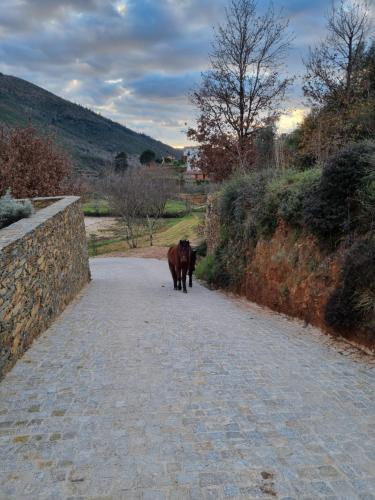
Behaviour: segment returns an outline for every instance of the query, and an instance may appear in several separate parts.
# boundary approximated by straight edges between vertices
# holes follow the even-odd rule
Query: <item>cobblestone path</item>
[[[186,296],[172,290],[166,263],[152,260],[111,258],[92,261],[93,281],[50,329],[40,337],[0,384],[0,499],[139,499],[294,498],[298,499],[375,498],[375,370],[371,360],[357,360],[343,355],[316,331],[254,306],[246,307],[217,292],[212,292],[198,285]]]

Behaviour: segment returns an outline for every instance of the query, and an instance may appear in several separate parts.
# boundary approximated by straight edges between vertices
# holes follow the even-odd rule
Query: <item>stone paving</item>
[[[347,499],[375,499],[375,370],[372,358],[358,360],[326,341],[326,337],[313,329],[254,306],[248,306],[198,285],[187,295],[172,290],[166,263],[154,260],[102,258],[91,261],[93,281],[47,332],[42,335],[0,384],[0,499],[134,499],[155,500],[244,498]]]

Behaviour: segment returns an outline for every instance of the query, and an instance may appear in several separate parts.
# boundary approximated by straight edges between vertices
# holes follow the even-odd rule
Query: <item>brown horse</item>
[[[192,249],[188,240],[180,240],[179,244],[170,248],[168,252],[168,262],[169,266],[172,276],[175,290],[180,290],[182,289],[184,293],[187,293],[186,284],[186,276],[190,270]]]

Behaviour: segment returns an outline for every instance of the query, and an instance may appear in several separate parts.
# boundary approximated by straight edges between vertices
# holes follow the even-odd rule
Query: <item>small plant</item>
[[[33,212],[33,207],[30,201],[20,201],[15,199],[11,194],[9,188],[6,193],[0,199],[0,229],[13,223],[23,218],[29,217]]]
[[[96,234],[94,233],[90,233],[89,238],[89,245],[88,243],[89,253],[90,255],[95,256],[98,254],[98,238]]]
[[[356,304],[356,308],[363,316],[367,316],[375,318],[375,290],[366,289],[357,295],[355,300]]]
[[[288,299],[290,295],[290,291],[288,286],[285,282],[284,284],[282,284],[279,291],[280,291],[280,295],[285,299]]]
[[[235,274],[228,272],[228,269],[232,269],[233,263],[229,262],[224,248],[216,248],[215,254],[206,256],[206,257],[199,261],[196,270],[196,276],[200,279],[204,280],[208,283],[215,286],[225,288],[236,284],[236,279]]]

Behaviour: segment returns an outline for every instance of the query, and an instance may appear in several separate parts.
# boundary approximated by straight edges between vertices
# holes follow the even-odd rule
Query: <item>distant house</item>
[[[184,149],[183,154],[183,159],[185,162],[187,166],[187,172],[188,172],[194,169],[194,161],[199,159],[199,148],[195,147],[188,147]]]
[[[162,164],[170,164],[174,162],[175,160],[176,162],[176,157],[171,155],[167,156],[164,156],[162,159]]]
[[[207,175],[203,173],[201,169],[194,164],[199,158],[199,148],[195,147],[186,147],[183,152],[183,159],[187,166],[186,174],[191,178],[195,180],[208,180]]]

